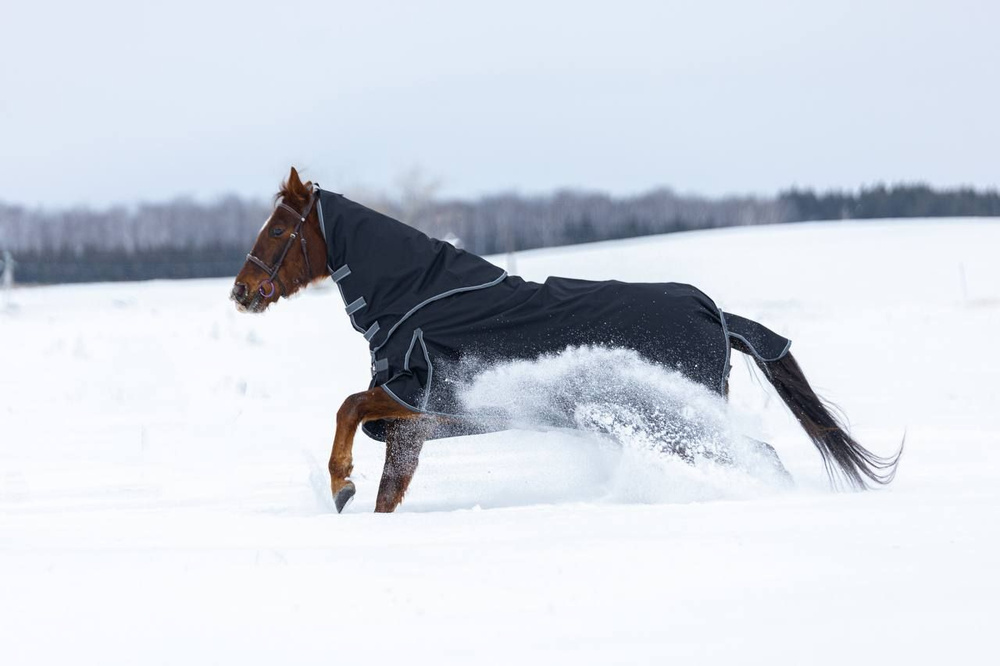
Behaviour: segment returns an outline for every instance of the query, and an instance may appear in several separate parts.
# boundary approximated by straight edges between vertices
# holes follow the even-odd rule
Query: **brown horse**
[[[259,313],[281,297],[286,297],[312,283],[331,277],[337,282],[351,273],[346,264],[338,270],[331,266],[328,253],[328,234],[318,200],[320,190],[308,182],[303,183],[293,167],[277,198],[275,209],[263,226],[230,294],[241,311]],[[336,431],[329,463],[331,489],[338,513],[353,497],[356,489],[350,478],[353,466],[352,450],[356,429],[378,423],[377,434],[386,443],[386,457],[376,503],[376,512],[391,512],[400,504],[416,469],[423,442],[451,418],[426,406],[419,408],[384,385],[373,384],[374,388],[348,396],[338,411]],[[797,363],[787,350],[769,355],[761,353],[767,342],[753,336],[771,334],[772,345],[788,342],[750,321],[728,314],[730,322],[743,321],[747,328],[727,331],[723,383],[719,393],[728,393],[729,347],[751,355],[818,448],[832,482],[837,472],[854,488],[867,488],[866,480],[885,485],[892,480],[901,450],[889,458],[878,457],[855,442],[809,385]],[[379,328],[378,321],[366,330],[358,326],[352,313],[366,306],[362,297],[347,305],[352,324],[371,342]],[[418,327],[406,352],[407,370],[415,349],[428,350]],[[373,342],[373,377],[378,372],[377,345]],[[479,286],[448,291],[426,302]],[[406,320],[418,308],[414,308],[399,319]],[[727,318],[721,318],[724,333]],[[396,325],[385,336],[391,337]]]

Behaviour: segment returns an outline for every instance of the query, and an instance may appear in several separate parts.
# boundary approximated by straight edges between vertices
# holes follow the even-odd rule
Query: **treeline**
[[[457,237],[467,249],[483,255],[543,247],[716,227],[787,223],[799,221],[868,218],[963,216],[1000,216],[1000,192],[968,189],[936,190],[924,185],[873,186],[856,192],[826,192],[792,189],[771,198],[745,197],[710,198],[679,195],[665,188],[629,198],[570,191],[543,196],[497,195],[470,201],[437,199],[433,187],[412,183],[394,196],[357,193],[351,197],[408,223],[438,238]],[[97,210],[38,211],[0,203],[0,252],[9,251],[16,262],[16,281],[45,283],[163,278],[231,276],[238,271],[271,205],[230,196],[207,205],[188,200]]]
[[[261,224],[269,214],[270,205],[229,195],[209,205],[183,199],[165,203],[113,208],[101,211],[77,208],[61,211],[38,211],[0,204],[0,252],[8,249],[16,263],[16,281],[24,283],[50,283],[233,276],[242,264]]]
[[[781,194],[780,199],[788,204],[794,215],[794,221],[889,218],[938,217],[1000,216],[1000,192],[993,190],[979,192],[970,188],[947,190],[937,190],[925,185],[903,185],[891,187],[879,185],[861,189],[859,193],[832,192],[817,194],[811,191],[792,189]]]
[[[393,216],[404,219],[434,237],[445,238],[450,234],[459,238],[467,249],[480,254],[491,254],[537,248],[718,227],[782,223],[790,218],[790,212],[782,201],[740,197],[713,200],[699,197],[681,196],[664,189],[633,197],[615,198],[607,195],[566,191],[547,196],[527,197],[513,194],[485,197],[475,202],[453,201],[434,202],[409,211],[391,201],[374,201],[373,205]]]

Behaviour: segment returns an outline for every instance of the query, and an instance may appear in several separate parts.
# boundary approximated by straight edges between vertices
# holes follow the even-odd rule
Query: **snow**
[[[818,390],[845,410],[860,441],[886,455],[907,435],[898,479],[888,491],[835,494],[827,491],[819,456],[777,398],[735,354],[730,417],[745,433],[772,443],[797,481],[794,490],[709,465],[692,468],[588,433],[522,430],[428,443],[406,502],[391,516],[372,514],[383,449],[359,433],[355,448],[358,497],[343,516],[331,511],[324,470],[339,401],[368,384],[365,340],[350,327],[336,289],[313,289],[261,316],[240,315],[227,300],[230,281],[214,280],[20,288],[0,303],[0,659],[9,664],[324,663],[667,663],[996,663],[992,634],[1000,585],[1000,404],[996,399],[1000,362],[994,348],[1000,323],[1000,225],[995,219],[822,223],[690,233],[522,253],[516,257],[521,275],[693,282],[729,311],[757,319],[793,339],[793,351]]]

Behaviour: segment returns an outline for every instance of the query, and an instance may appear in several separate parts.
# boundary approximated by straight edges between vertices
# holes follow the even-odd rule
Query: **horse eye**
[[[281,227],[276,227],[272,229],[271,234],[274,237],[278,237],[282,235],[284,231],[285,230]]]

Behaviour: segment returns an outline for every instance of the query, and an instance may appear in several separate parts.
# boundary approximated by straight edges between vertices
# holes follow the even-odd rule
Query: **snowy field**
[[[260,316],[239,315],[226,297],[232,282],[216,280],[23,288],[0,300],[0,660],[5,664],[489,664],[548,663],[877,664],[1000,664],[994,632],[1000,603],[1000,287],[1000,220],[942,220],[840,223],[718,230],[518,254],[516,272],[538,281],[550,274],[587,278],[691,282],[726,309],[758,320],[793,339],[793,350],[816,389],[844,409],[860,441],[881,454],[893,452],[906,432],[906,449],[896,482],[888,491],[844,495],[827,491],[819,456],[770,388],[762,386],[735,354],[730,418],[749,434],[771,441],[796,479],[795,489],[631,453],[598,436],[564,431],[518,431],[428,443],[406,501],[395,515],[372,515],[384,450],[359,433],[355,449],[358,496],[345,514],[336,516],[322,491],[336,408],[345,396],[368,386],[366,342],[349,325],[336,289],[315,289]]]

